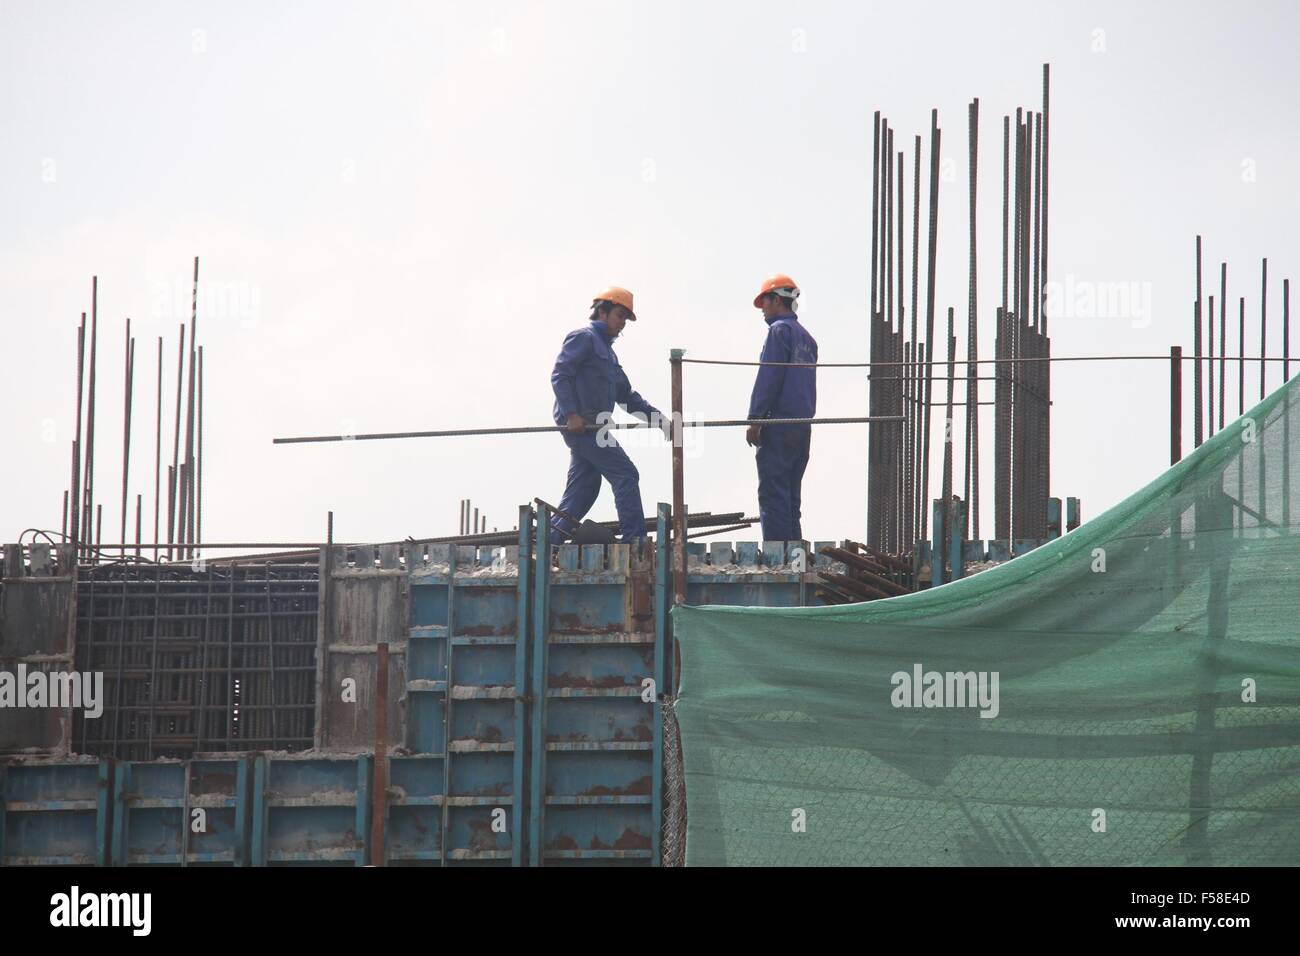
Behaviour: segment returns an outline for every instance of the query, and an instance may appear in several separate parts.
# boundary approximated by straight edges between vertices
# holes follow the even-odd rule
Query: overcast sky
[[[471,497],[496,528],[513,527],[520,502],[561,497],[569,453],[557,435],[274,446],[273,436],[550,424],[550,369],[565,333],[583,324],[593,292],[612,283],[633,289],[639,316],[616,345],[634,387],[656,406],[669,407],[669,348],[706,358],[756,359],[766,330],[750,302],[766,274],[790,272],[803,288],[800,317],[820,343],[822,361],[864,361],[869,290],[871,115],[880,108],[908,143],[937,106],[943,133],[937,312],[966,316],[966,102],[981,99],[981,354],[990,355],[1000,267],[1001,115],[1040,104],[1041,63],[1052,63],[1050,277],[1067,291],[1049,326],[1055,355],[1166,353],[1172,343],[1190,348],[1194,235],[1205,235],[1207,278],[1228,260],[1230,303],[1246,295],[1249,351],[1257,354],[1260,257],[1269,256],[1271,349],[1281,350],[1281,277],[1300,274],[1298,6],[1291,3],[669,3],[73,3],[4,1],[0,13],[0,326],[2,333],[0,536],[11,541],[26,527],[58,528],[74,429],[76,328],[98,274],[100,334],[96,485],[109,541],[120,526],[124,319],[137,337],[130,494],[143,493],[151,538],[158,336],[165,336],[163,422],[174,414],[177,329],[188,317],[192,258],[201,257],[199,340],[205,349],[204,536],[212,541],[321,540],[331,508],[339,540],[368,541],[455,533],[459,498]],[[1168,462],[1168,364],[1058,365],[1054,372],[1052,495],[1080,497],[1091,518],[1157,476]],[[815,432],[803,494],[805,536],[833,539],[865,535],[866,426],[828,425]],[[741,429],[711,429],[690,452],[686,498],[694,510],[757,512],[755,466]],[[755,369],[687,366],[687,414],[743,418]],[[864,370],[826,370],[819,375],[819,414],[866,414]],[[671,493],[669,450],[658,438],[633,449],[648,513]],[[1086,290],[1133,282],[1141,295],[1125,315],[1093,315]],[[992,536],[992,408],[983,410],[983,536]],[[591,518],[616,516],[607,485]]]

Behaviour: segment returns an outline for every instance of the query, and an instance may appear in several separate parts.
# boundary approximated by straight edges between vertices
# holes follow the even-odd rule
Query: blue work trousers
[[[572,453],[566,487],[558,507],[580,521],[588,514],[598,497],[602,477],[610,483],[614,493],[622,540],[646,537],[645,515],[639,488],[639,472],[630,458],[607,431],[604,448],[597,441],[597,431],[580,434],[563,433],[562,437]],[[577,526],[557,515],[552,522],[552,529],[565,538],[572,536]]]
[[[756,458],[759,481],[758,494],[763,541],[802,540],[801,521],[801,482],[809,460],[811,425],[763,426]]]

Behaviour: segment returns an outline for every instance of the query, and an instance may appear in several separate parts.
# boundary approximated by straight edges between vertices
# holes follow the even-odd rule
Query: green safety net
[[[1300,535],[1297,528],[1300,381],[1289,382],[1147,486],[1083,526],[1015,560],[932,590],[863,604],[801,608],[678,607],[672,620],[683,663],[677,715],[686,784],[687,865],[1175,865],[1295,864],[1300,862]]]

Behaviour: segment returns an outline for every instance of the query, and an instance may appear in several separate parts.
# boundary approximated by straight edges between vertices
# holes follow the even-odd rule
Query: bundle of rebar
[[[1050,361],[1021,361],[1050,358],[1044,290],[1047,282],[1049,65],[1043,65],[1042,111],[1017,110],[1013,160],[1010,115],[1004,118],[1002,305],[996,311],[994,375],[980,376],[977,236],[978,98],[968,104],[968,290],[964,401],[957,400],[955,310],[949,309],[949,331],[938,340],[935,327],[941,129],[937,109],[931,111],[925,264],[921,264],[922,136],[913,139],[910,305],[904,306],[906,278],[904,193],[905,151],[895,149],[894,131],[878,110],[873,125],[870,352],[869,415],[902,415],[902,429],[873,424],[868,433],[867,544],[881,553],[910,554],[918,541],[928,539],[933,407],[939,403],[944,412],[944,456],[940,478],[944,502],[955,492],[954,409],[965,408],[965,444],[960,466],[967,524],[962,537],[979,537],[980,456],[978,407],[995,405],[995,525],[998,538],[1046,536],[1050,451]],[[936,364],[947,358],[948,396],[937,403],[934,394]],[[981,402],[978,381],[995,381],[994,400]],[[920,279],[925,274],[924,320],[921,324]]]
[[[845,540],[842,547],[824,546],[818,553],[844,565],[844,572],[827,569],[818,569],[819,584],[816,594],[829,604],[853,603],[891,597],[912,592],[916,588],[911,565],[895,557],[854,541]]]
[[[1247,300],[1245,296],[1238,296],[1237,342],[1234,356],[1228,354],[1230,341],[1227,335],[1228,263],[1221,261],[1219,275],[1217,357],[1215,341],[1215,295],[1206,295],[1203,283],[1203,236],[1196,235],[1194,252],[1195,298],[1192,304],[1193,322],[1191,359],[1193,363],[1193,445],[1197,447],[1225,426],[1225,409],[1228,403],[1227,380],[1231,371],[1228,362],[1236,365],[1238,401],[1237,418],[1246,411],[1246,365],[1259,362],[1258,397],[1262,400],[1267,392],[1267,367],[1270,361],[1281,365],[1278,385],[1289,380],[1289,278],[1284,278],[1281,285],[1282,303],[1281,356],[1268,356],[1268,258],[1262,258],[1260,265],[1259,356],[1248,355],[1246,327]]]
[[[153,559],[182,560],[193,559],[202,529],[203,347],[197,345],[198,284],[199,260],[195,256],[188,354],[184,323],[179,328],[173,451],[173,461],[167,470],[166,546],[161,545],[162,483],[161,479],[164,340],[158,337],[154,510]],[[70,487],[63,492],[63,538],[77,544],[79,560],[97,564],[104,553],[102,529],[103,503],[97,499],[95,484],[95,442],[98,377],[98,276],[93,276],[88,355],[86,313],[82,312],[77,336],[75,437],[72,443]],[[118,557],[127,558],[130,547],[128,541],[130,469],[135,368],[135,340],[131,334],[131,319],[125,319],[123,440]],[[143,492],[135,495],[135,558],[142,558]],[[186,419],[182,461],[181,417]]]

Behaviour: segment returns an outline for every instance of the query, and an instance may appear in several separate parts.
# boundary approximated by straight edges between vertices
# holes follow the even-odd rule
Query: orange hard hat
[[[596,295],[593,300],[593,305],[601,301],[607,301],[623,307],[629,312],[631,320],[635,321],[636,317],[633,308],[633,295],[629,290],[619,287],[609,287]]]
[[[760,308],[762,299],[767,293],[783,290],[789,290],[793,292],[792,298],[797,298],[799,293],[797,285],[791,277],[785,274],[774,274],[766,279],[762,284],[760,290],[753,303],[756,308]]]

